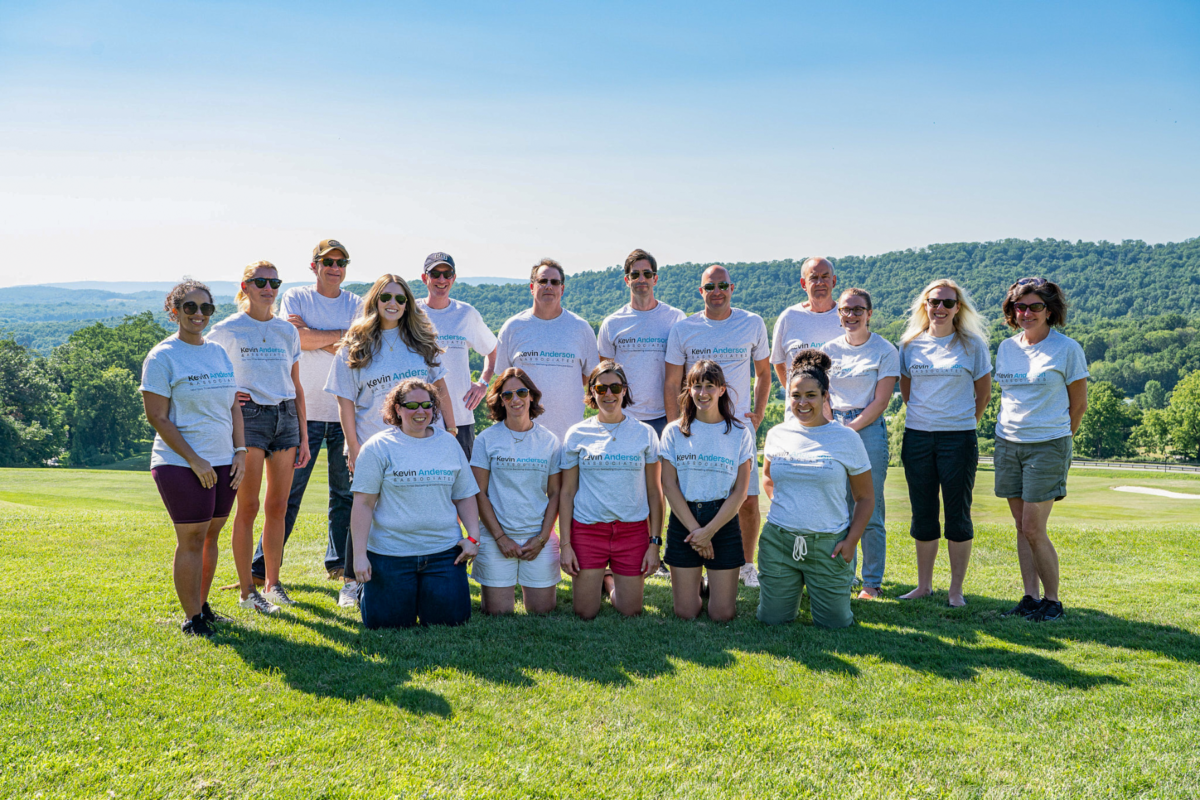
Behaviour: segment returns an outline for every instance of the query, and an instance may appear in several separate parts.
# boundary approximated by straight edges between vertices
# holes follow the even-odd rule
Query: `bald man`
[[[775,323],[770,361],[786,394],[791,362],[797,353],[805,349],[817,349],[843,334],[836,306],[835,288],[838,282],[832,265],[826,258],[814,257],[806,260],[801,267],[801,285],[808,297],[807,301],[789,307],[782,312]],[[785,420],[792,417],[790,403],[786,403]]]
[[[686,372],[697,361],[706,359],[719,363],[725,375],[728,393],[734,403],[735,414],[752,429],[756,429],[763,419],[771,387],[768,338],[764,321],[759,315],[732,307],[734,285],[726,267],[716,264],[707,268],[702,275],[699,292],[705,303],[704,310],[675,324],[669,333],[665,363],[664,399],[668,421],[679,418],[679,397]],[[755,468],[747,497],[738,513],[746,562],[741,569],[742,582],[748,586],[758,586],[758,578],[754,560],[760,525],[758,472]],[[751,376],[755,379],[751,404]]]

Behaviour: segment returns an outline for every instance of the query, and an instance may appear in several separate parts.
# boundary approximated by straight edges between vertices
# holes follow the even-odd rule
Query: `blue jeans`
[[[466,565],[453,563],[462,552],[457,545],[449,549],[432,555],[404,557],[367,552],[372,570],[372,579],[364,584],[360,605],[364,625],[370,629],[411,627],[419,621],[421,625],[459,625],[468,621],[471,614],[471,602]]]
[[[285,518],[285,545],[291,533],[318,454],[323,442],[327,451],[329,493],[328,510],[328,540],[325,564],[326,569],[344,567],[348,576],[353,577],[352,548],[349,544],[349,528],[353,498],[350,486],[350,477],[344,450],[344,435],[340,423],[309,421],[307,427],[311,458],[304,468],[294,470]],[[259,578],[265,578],[265,562],[260,539],[252,566],[252,574]]]
[[[874,509],[860,542],[862,553],[861,579],[864,587],[881,588],[886,560],[885,500],[884,492],[889,460],[888,435],[883,416],[859,432],[870,461],[875,503]],[[834,411],[835,418],[843,422],[849,422],[860,414],[862,410]],[[852,514],[854,506],[852,494],[847,486],[847,501]],[[853,574],[857,572],[858,559],[857,552],[851,566]]]

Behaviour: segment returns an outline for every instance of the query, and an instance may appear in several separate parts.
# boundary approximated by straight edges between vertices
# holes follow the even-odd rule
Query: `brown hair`
[[[493,379],[484,401],[491,419],[497,422],[503,422],[508,415],[501,396],[501,392],[505,383],[510,379],[514,378],[518,380],[530,391],[529,415],[532,420],[544,412],[544,408],[540,403],[542,393],[524,370],[514,367],[509,367]]]
[[[619,377],[621,382],[625,387],[621,408],[624,408],[634,403],[625,373],[621,365],[610,359],[603,359],[590,373],[587,380],[586,394],[584,400],[587,408],[598,409],[598,405],[595,400],[593,389],[598,379],[602,375],[610,373],[615,374]]]
[[[425,390],[428,394],[432,405],[432,416],[429,424],[436,422],[441,416],[441,409],[440,400],[437,390],[432,384],[417,378],[402,379],[394,388],[389,391],[385,399],[383,410],[383,419],[387,424],[399,427],[401,423],[401,419],[396,409],[397,405],[404,402],[407,395],[417,389]]]
[[[186,278],[170,290],[167,294],[164,301],[164,310],[171,321],[178,321],[177,311],[185,296],[193,291],[202,290],[208,295],[210,303],[215,303],[211,290],[206,284],[189,278]]]
[[[1010,287],[1002,304],[1002,311],[1006,322],[1011,328],[1018,329],[1015,307],[1016,302],[1029,293],[1036,293],[1045,304],[1048,312],[1047,322],[1050,327],[1063,326],[1067,317],[1067,301],[1064,293],[1058,285],[1042,278],[1034,277],[1020,279]]]
[[[828,355],[819,350],[810,348],[798,352],[791,362],[791,374],[789,378],[789,387],[791,382],[802,376],[814,378],[821,385],[823,393],[827,394],[829,390],[828,370],[832,367],[832,360]]]
[[[865,299],[868,311],[873,310],[873,305],[871,295],[867,290],[855,287],[851,287],[844,290],[841,294],[838,299],[839,304],[849,296],[857,296]]]
[[[566,279],[565,271],[559,262],[549,258],[544,258],[531,268],[530,283],[536,282],[538,270],[544,267],[553,268],[557,270],[562,281],[562,286],[565,287]]]
[[[645,250],[639,248],[632,251],[625,260],[624,265],[624,273],[627,275],[638,261],[645,260],[649,262],[654,273],[657,273],[658,269],[657,263],[655,258]]]
[[[377,302],[384,289],[391,283],[395,283],[401,287],[406,299],[406,305],[397,328],[400,341],[413,352],[421,357],[429,368],[438,367],[443,349],[437,344],[437,333],[422,308],[418,306],[409,284],[402,277],[392,274],[385,274],[377,279],[365,296],[361,314],[351,325],[339,344],[346,349],[347,362],[351,369],[367,368],[382,347],[382,322],[378,312]]]
[[[734,425],[745,427],[743,423],[736,418],[733,402],[729,394],[723,370],[719,364],[710,360],[703,359],[696,362],[689,370],[685,379],[683,389],[679,397],[680,415],[679,429],[686,438],[691,436],[691,425],[697,414],[697,408],[691,394],[690,387],[706,380],[726,389],[718,401],[718,409],[726,424],[726,434],[730,433]]]

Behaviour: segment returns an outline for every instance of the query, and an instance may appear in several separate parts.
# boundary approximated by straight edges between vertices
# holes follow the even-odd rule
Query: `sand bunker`
[[[1113,489],[1119,492],[1126,492],[1152,495],[1176,499],[1187,499],[1200,500],[1200,494],[1189,494],[1176,492],[1154,488],[1135,486],[1118,486]]]

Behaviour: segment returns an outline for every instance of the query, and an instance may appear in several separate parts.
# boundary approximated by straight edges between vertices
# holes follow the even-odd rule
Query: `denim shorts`
[[[300,440],[298,417],[294,400],[287,400],[277,405],[260,405],[252,401],[246,401],[242,406],[245,442],[246,446],[261,449],[269,455],[275,452],[299,446]]]
[[[745,562],[742,538],[737,514],[714,535],[710,542],[715,553],[712,559],[703,558],[684,539],[691,533],[672,511],[669,518],[664,563],[671,567],[688,568],[704,567],[710,570],[739,569]],[[725,500],[703,502],[688,502],[688,507],[696,521],[702,526],[708,524],[717,514]]]

